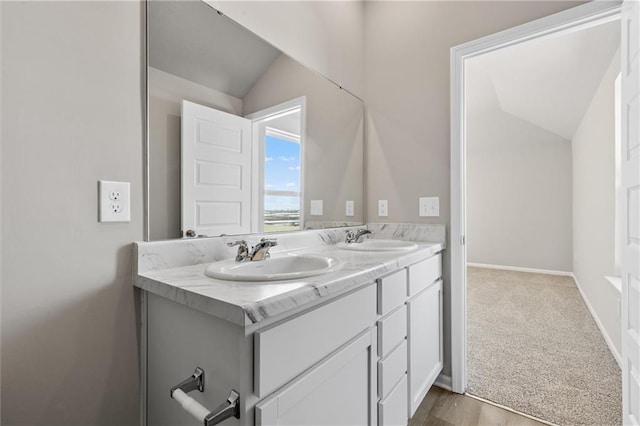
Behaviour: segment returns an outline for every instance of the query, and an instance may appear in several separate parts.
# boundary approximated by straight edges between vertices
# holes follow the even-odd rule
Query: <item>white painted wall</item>
[[[249,29],[301,63],[321,73],[362,98],[364,91],[363,56],[364,35],[363,10],[363,2],[357,1],[227,1],[207,0],[210,4],[237,22]]]
[[[591,307],[602,330],[619,353],[621,341],[618,307],[620,295],[606,279],[604,275],[614,275],[615,196],[615,151],[614,82],[620,71],[620,54],[619,50],[614,56],[572,140],[573,152],[573,270],[578,284]]]
[[[437,1],[433,2],[381,2],[365,2],[365,97],[367,114],[366,125],[366,179],[367,221],[434,223],[450,224],[450,132],[449,128],[450,94],[450,47],[524,23],[580,4],[580,2],[539,2],[535,1],[497,2],[470,1],[466,2]],[[444,262],[445,280],[444,299],[444,317],[445,375],[450,372],[450,324],[448,320],[450,302],[449,281],[450,257],[445,251]],[[419,196],[440,196],[440,217],[422,218],[418,216],[418,200]],[[389,216],[381,219],[376,215],[378,199],[389,200]]]
[[[183,99],[237,115],[242,115],[242,100],[154,68],[148,68],[149,90],[149,145],[150,191],[149,195],[150,211],[150,240],[180,238],[181,219],[181,103]]]
[[[135,425],[139,423],[139,391],[137,298],[131,280],[131,242],[143,237],[142,186],[142,8],[139,2],[56,2],[0,2],[2,49],[2,253],[2,423],[32,425]],[[97,185],[99,179],[131,181],[132,223],[98,224]]]
[[[572,272],[572,173],[571,142],[555,134],[498,109],[480,111],[476,110],[468,111],[467,122],[466,172],[467,176],[467,254],[469,262],[473,263]],[[473,87],[469,87],[468,95],[473,96]]]

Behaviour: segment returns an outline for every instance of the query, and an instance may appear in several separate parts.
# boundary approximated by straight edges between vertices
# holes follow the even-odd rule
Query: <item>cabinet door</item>
[[[443,366],[442,333],[442,282],[440,279],[408,301],[408,337],[409,361],[408,368],[409,390],[409,416],[413,415],[431,386],[435,381]]]
[[[376,388],[375,361],[377,352],[375,331],[372,329],[365,332],[273,395],[256,405],[256,426],[270,425],[291,426],[316,425],[365,425],[374,426],[377,422],[376,405]]]
[[[407,380],[405,374],[400,381],[392,391],[383,399],[378,404],[379,426],[406,426],[408,418],[407,409]]]

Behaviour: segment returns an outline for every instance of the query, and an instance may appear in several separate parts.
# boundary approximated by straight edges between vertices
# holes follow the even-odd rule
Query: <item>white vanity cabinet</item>
[[[379,426],[407,425],[408,419],[412,416],[441,371],[443,366],[442,325],[442,263],[440,254],[436,254],[428,258],[390,275],[377,280],[378,288],[378,312],[381,316],[377,323],[379,344],[378,381],[378,410]]]
[[[225,400],[232,388],[240,394],[241,419],[230,418],[224,421],[224,425],[319,425],[377,425],[376,402],[377,398],[376,385],[377,336],[375,324],[377,316],[377,288],[372,283],[321,305],[267,325],[242,327],[152,294],[147,295],[147,377],[146,381],[147,425],[196,425],[201,424],[184,411],[177,402],[171,399],[169,390],[199,367],[205,371],[205,392],[192,391],[188,394],[211,411]]]
[[[254,391],[260,398],[276,390],[272,395],[257,404],[255,410],[256,426],[277,425],[350,425],[375,426],[375,415],[372,411],[376,396],[374,383],[376,379],[375,362],[377,358],[376,335],[373,325],[376,318],[376,287],[371,286],[269,329],[257,332],[255,338]],[[281,385],[296,377],[292,382],[277,390]]]
[[[441,256],[437,255],[408,268],[408,282],[409,298],[407,302],[408,320],[408,357],[409,406],[409,415],[413,415],[428,391],[435,381],[443,367],[443,338],[442,317],[443,299],[441,273]]]
[[[279,391],[256,405],[255,414],[256,418],[255,422],[256,426],[278,425],[282,426],[325,425],[351,425],[376,426],[375,412],[371,410],[375,400],[375,387],[370,386],[376,379],[375,373],[376,339],[373,329],[368,329],[335,353]]]
[[[226,399],[232,389],[240,394],[240,419],[229,418],[221,424],[238,426],[297,425],[343,425],[376,426],[406,425],[442,368],[442,306],[441,255],[436,253],[415,263],[312,307],[295,309],[253,324],[241,325],[192,308],[187,304],[148,292],[143,295],[143,416],[142,424],[151,426],[170,425],[194,426],[202,424],[181,408],[170,396],[170,389],[189,376],[199,366],[205,373],[205,392],[192,391],[187,394],[211,411]]]
[[[379,400],[377,405],[379,426],[391,426],[406,425],[408,421],[407,401],[407,312],[405,303],[407,298],[407,280],[406,269],[401,270],[377,280],[378,290],[378,312],[380,317],[377,323],[380,348],[378,366],[378,394]]]

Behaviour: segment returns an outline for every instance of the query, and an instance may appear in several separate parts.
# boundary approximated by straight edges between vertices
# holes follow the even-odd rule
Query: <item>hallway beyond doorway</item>
[[[621,423],[621,379],[620,370],[571,277],[481,268],[468,267],[467,324],[468,393],[550,422],[563,425],[586,424],[612,425]]]

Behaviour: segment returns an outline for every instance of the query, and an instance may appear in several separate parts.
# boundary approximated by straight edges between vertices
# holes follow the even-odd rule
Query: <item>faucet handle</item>
[[[249,257],[249,251],[247,243],[245,240],[239,240],[232,242],[228,242],[227,245],[229,247],[239,246],[238,249],[235,259],[237,262],[241,262]]]
[[[261,238],[261,240],[253,247],[252,251],[249,256],[252,261],[259,261],[264,260],[270,258],[269,249],[277,245],[277,239]]]
[[[364,228],[361,228],[354,231],[355,230],[346,230],[346,238],[345,242],[348,243],[359,243],[362,236],[368,234],[372,234],[372,231],[369,230]]]
[[[265,246],[273,247],[274,246],[278,245],[277,240],[276,238],[261,238],[260,243],[261,243]]]
[[[229,247],[238,246],[236,245],[246,246],[247,244],[248,243],[244,240],[239,240],[232,242],[228,242],[227,245]]]

